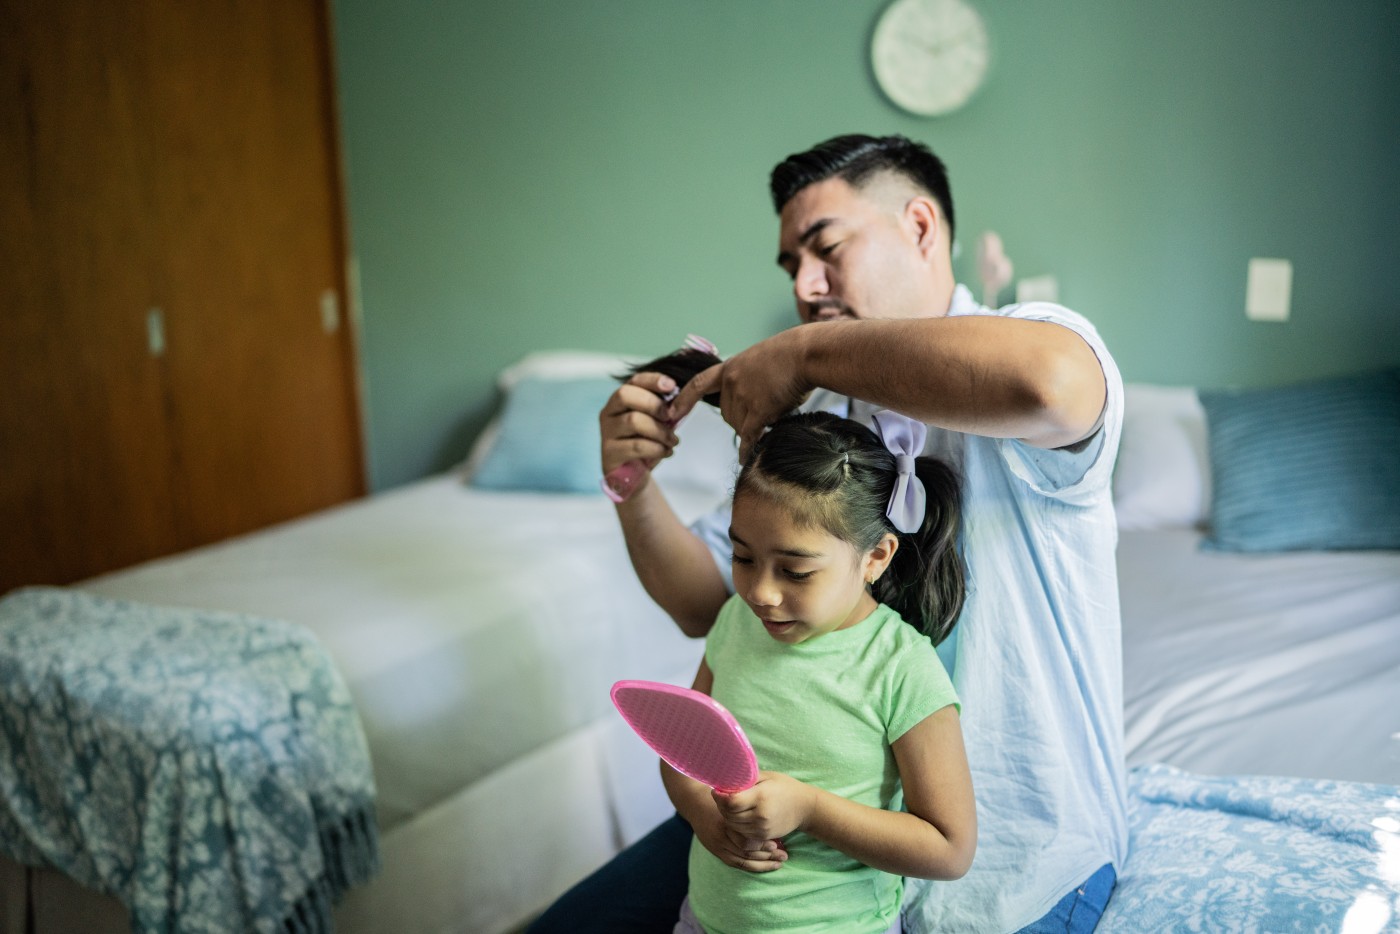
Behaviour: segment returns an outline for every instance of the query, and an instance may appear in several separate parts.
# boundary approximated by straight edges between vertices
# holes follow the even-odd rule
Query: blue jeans
[[[528,928],[526,934],[671,934],[688,889],[688,856],[692,835],[689,825],[676,814],[563,895]],[[1117,878],[1111,865],[1105,865],[1083,884],[1069,893],[1043,918],[1022,930],[1021,934],[1085,934],[1093,930],[1105,908]]]
[[[672,934],[688,889],[688,857],[692,835],[691,828],[679,815],[675,815],[566,892],[528,928],[526,934]]]
[[[1116,882],[1116,874],[1111,864],[1105,864],[1086,881],[1066,895],[1042,918],[1021,930],[1016,934],[1090,934],[1095,928],[1105,909]]]

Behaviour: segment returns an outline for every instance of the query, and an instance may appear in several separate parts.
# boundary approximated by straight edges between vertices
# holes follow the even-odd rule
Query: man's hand
[[[778,840],[799,829],[806,823],[816,804],[816,789],[783,773],[763,771],[754,785],[742,791],[729,794],[714,792],[712,796],[723,820],[730,832],[742,840]]]
[[[747,461],[752,448],[767,427],[779,418],[797,408],[815,387],[804,380],[801,374],[801,326],[780,333],[757,344],[702,372],[692,379],[672,403],[668,417],[674,421],[689,413],[702,397],[716,391],[720,392],[720,409],[725,420],[739,435],[741,464]]]
[[[639,459],[650,469],[663,459],[670,456],[679,439],[672,428],[676,421],[670,418],[669,407],[664,397],[676,390],[675,381],[670,377],[655,373],[640,373],[635,375],[609,398],[599,415],[602,469],[605,475],[623,463]]]

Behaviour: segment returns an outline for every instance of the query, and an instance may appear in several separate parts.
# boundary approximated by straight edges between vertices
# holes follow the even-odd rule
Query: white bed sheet
[[[1200,532],[1184,529],[1121,532],[1118,556],[1123,622],[1126,751],[1129,765],[1161,762],[1199,773],[1283,775],[1400,784],[1400,552],[1307,552],[1255,555],[1200,552]]]
[[[455,475],[443,475],[243,537],[83,582],[81,588],[103,595],[151,603],[240,611],[301,623],[314,632],[340,667],[363,719],[378,786],[380,827],[387,832],[509,763],[611,713],[606,687],[619,678],[672,679],[697,667],[703,645],[684,637],[643,592],[630,566],[611,505],[601,496],[485,493],[469,488]],[[670,491],[672,501],[687,518],[713,504],[713,493]]]

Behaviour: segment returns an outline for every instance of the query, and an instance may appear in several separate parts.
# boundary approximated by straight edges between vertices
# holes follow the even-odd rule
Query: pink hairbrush
[[[718,701],[698,691],[663,683],[625,679],[616,683],[611,690],[612,701],[628,724],[648,746],[676,770],[723,793],[732,793],[746,789],[758,780],[758,767],[753,748],[736,720]]]
[[[676,388],[662,397],[665,402],[671,402],[678,394],[688,380],[703,369],[718,361],[718,351],[713,343],[702,337],[692,334],[687,336],[681,351],[631,369],[630,375],[641,372],[664,372],[675,380]],[[602,491],[615,503],[622,503],[630,497],[648,471],[648,467],[641,460],[632,460],[623,463],[606,474],[601,481]],[[676,362],[688,356],[704,362],[688,366],[676,367]],[[717,398],[706,400],[717,406]]]

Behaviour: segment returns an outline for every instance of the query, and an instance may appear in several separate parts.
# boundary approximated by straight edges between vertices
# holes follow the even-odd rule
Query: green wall
[[[361,340],[372,485],[384,489],[459,461],[496,403],[492,375],[528,350],[562,347],[660,353],[694,330],[732,352],[794,321],[787,281],[774,264],[776,225],[766,194],[767,172],[779,158],[839,132],[902,133],[925,140],[949,163],[958,210],[962,277],[974,281],[973,240],[982,229],[999,231],[1019,275],[1055,274],[1063,302],[1095,321],[1129,380],[1211,385],[1262,384],[1400,362],[1400,305],[1386,271],[1400,250],[1400,5],[1393,0],[1158,0],[974,0],[989,24],[995,58],[988,81],[967,109],[939,120],[907,116],[885,101],[871,79],[866,49],[883,0],[449,0],[396,3],[336,0],[336,38],[353,244],[360,268]],[[1292,319],[1284,324],[1247,321],[1243,312],[1247,261],[1252,256],[1285,257],[1294,263]]]

